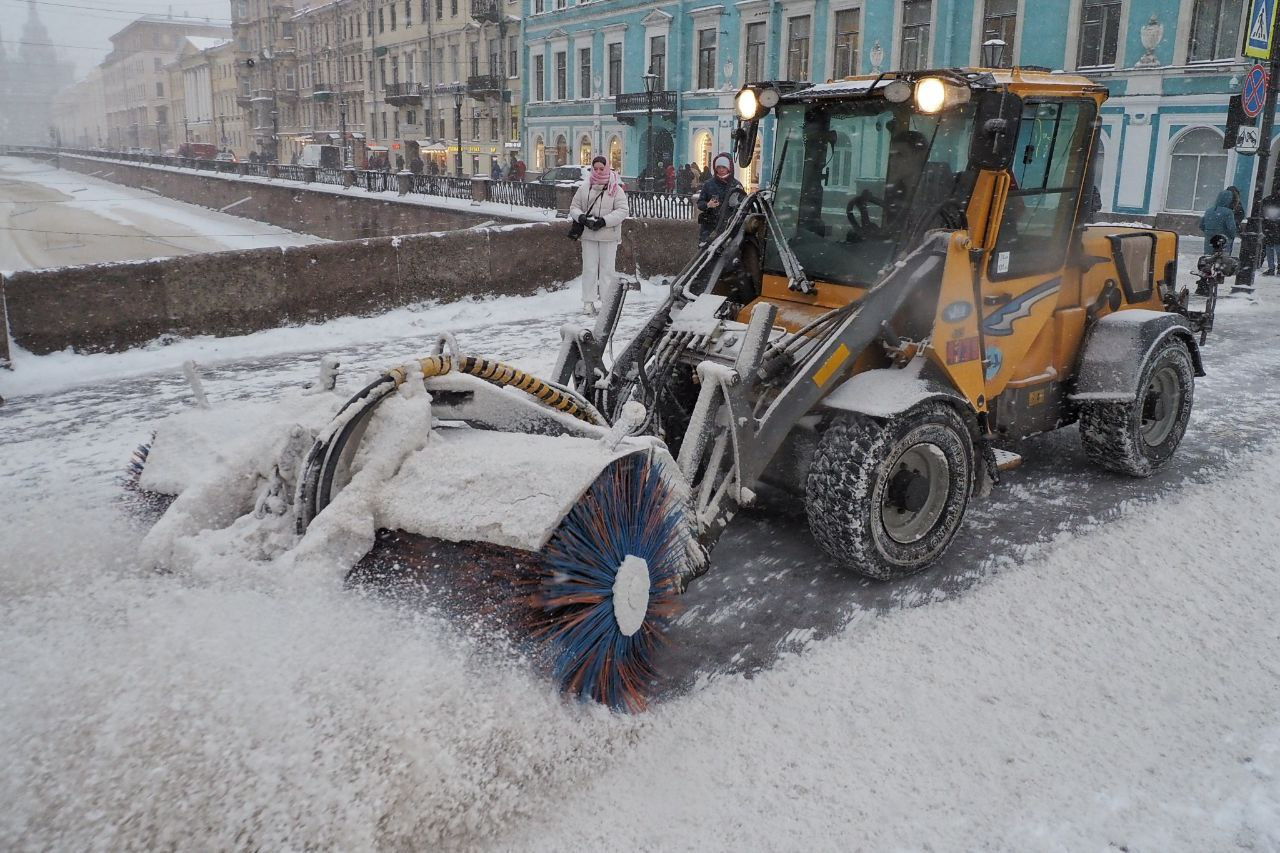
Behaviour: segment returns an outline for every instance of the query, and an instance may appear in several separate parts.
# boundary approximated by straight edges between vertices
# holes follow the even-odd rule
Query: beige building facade
[[[147,15],[135,20],[111,37],[113,49],[101,66],[107,129],[104,145],[116,149],[138,148],[160,153],[175,146],[171,76],[169,67],[182,52],[188,36],[227,39],[231,34],[227,27],[200,20]]]

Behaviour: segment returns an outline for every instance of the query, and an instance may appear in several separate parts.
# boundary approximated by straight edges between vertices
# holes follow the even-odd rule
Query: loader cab
[[[915,243],[931,227],[956,228],[962,225],[972,179],[967,173],[975,107],[972,103],[932,115],[920,113],[908,103],[896,103],[881,96],[854,100],[819,100],[781,104],[777,111],[775,208],[791,249],[812,279],[834,284],[865,287],[879,279],[902,251]],[[765,271],[779,274],[782,268],[776,244],[766,252]]]

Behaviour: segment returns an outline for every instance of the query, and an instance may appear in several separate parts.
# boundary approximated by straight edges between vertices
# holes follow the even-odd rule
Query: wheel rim
[[[1142,413],[1141,434],[1144,442],[1149,446],[1159,446],[1167,440],[1173,431],[1178,418],[1181,394],[1179,377],[1175,367],[1166,364],[1153,374],[1145,391]]]
[[[881,523],[891,539],[901,544],[911,544],[922,539],[936,526],[946,507],[951,478],[951,469],[943,449],[933,443],[920,443],[907,448],[895,461],[887,478],[881,505]]]

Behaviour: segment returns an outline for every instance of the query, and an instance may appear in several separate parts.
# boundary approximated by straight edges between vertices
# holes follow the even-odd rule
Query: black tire
[[[1140,376],[1138,395],[1131,401],[1085,401],[1080,407],[1079,430],[1083,447],[1088,457],[1103,468],[1139,477],[1150,476],[1170,459],[1182,440],[1192,407],[1194,392],[1194,370],[1186,344],[1175,338],[1167,338],[1150,357]]]
[[[883,580],[902,578],[926,568],[946,550],[960,527],[975,480],[975,454],[971,434],[957,411],[945,403],[926,403],[884,422],[856,415],[841,416],[828,427],[818,444],[806,483],[806,511],[812,536],[832,557],[860,574]]]

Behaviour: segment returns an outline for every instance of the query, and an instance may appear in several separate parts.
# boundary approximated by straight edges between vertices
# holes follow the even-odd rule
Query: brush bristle
[[[613,462],[601,475],[560,524],[544,550],[541,582],[533,601],[543,614],[535,625],[535,635],[552,645],[553,673],[566,691],[592,699],[617,710],[638,711],[645,707],[645,690],[656,675],[652,656],[675,609],[677,578],[685,553],[683,508],[664,479],[661,465],[638,452]],[[621,564],[629,555],[645,560],[649,574],[649,600],[641,628],[629,637],[621,631],[614,613],[613,586]]]

